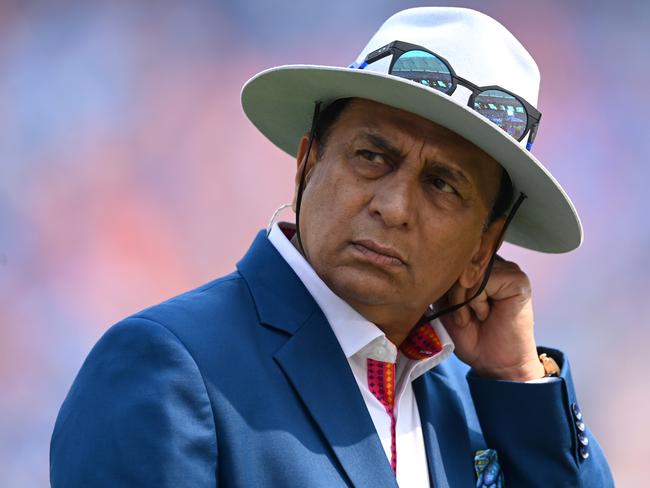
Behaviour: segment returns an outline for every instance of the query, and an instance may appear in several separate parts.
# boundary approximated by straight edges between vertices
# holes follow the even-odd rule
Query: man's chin
[[[368,306],[388,306],[392,304],[397,304],[399,295],[401,290],[387,279],[379,277],[368,277],[359,272],[349,272],[340,272],[333,278],[329,284],[330,288],[340,297],[351,305],[357,304]]]

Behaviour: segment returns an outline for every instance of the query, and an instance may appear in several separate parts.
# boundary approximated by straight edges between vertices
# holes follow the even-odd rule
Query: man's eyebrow
[[[366,131],[360,133],[360,137],[365,139],[375,146],[380,149],[384,152],[394,161],[399,161],[403,159],[405,154],[401,151],[384,138],[376,134]]]
[[[468,185],[472,185],[472,183],[465,174],[464,172],[453,167],[446,163],[437,161],[432,161],[427,168],[427,172],[437,173],[436,174]]]

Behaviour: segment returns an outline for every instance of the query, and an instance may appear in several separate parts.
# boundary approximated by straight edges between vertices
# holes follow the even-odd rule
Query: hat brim
[[[523,192],[527,197],[510,225],[505,237],[506,241],[529,249],[550,253],[561,253],[573,250],[580,246],[583,236],[582,227],[574,205],[559,184],[542,164],[513,138],[497,126],[473,110],[446,95],[417,83],[390,75],[365,70],[311,65],[291,65],[271,68],[256,75],[243,86],[241,97],[244,111],[253,124],[272,142],[285,152],[295,156],[300,138],[309,130],[315,102],[322,101],[324,106],[337,99],[352,97],[365,98],[416,114],[452,130],[487,153],[503,166],[512,180],[516,194]]]

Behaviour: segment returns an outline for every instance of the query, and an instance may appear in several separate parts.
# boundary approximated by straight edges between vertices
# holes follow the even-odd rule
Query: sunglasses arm
[[[536,122],[531,128],[526,146],[527,151],[531,151],[537,132],[539,124],[539,122]]]
[[[393,54],[394,48],[396,41],[383,46],[380,48],[368,54],[362,64],[365,65],[370,64],[390,55]]]

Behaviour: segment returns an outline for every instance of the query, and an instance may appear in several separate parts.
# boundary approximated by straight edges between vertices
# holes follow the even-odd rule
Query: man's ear
[[[488,264],[493,253],[497,251],[501,244],[498,240],[506,220],[504,216],[493,221],[482,234],[480,240],[475,249],[471,259],[466,266],[459,278],[459,284],[464,288],[471,289],[479,285],[482,280]]]
[[[302,175],[304,165],[307,164],[305,175],[305,185],[307,184],[311,172],[317,160],[318,146],[318,141],[314,138],[309,156],[309,161],[305,161],[309,144],[310,135],[307,133],[301,137],[296,158],[297,168],[294,181],[295,181],[295,187],[294,196],[292,204],[292,208],[295,213],[297,199],[298,189]]]

